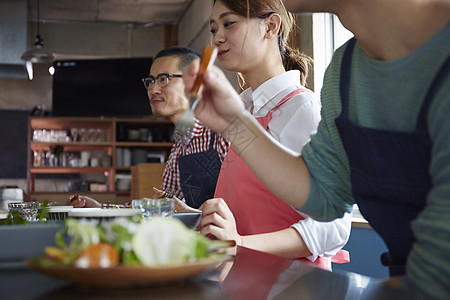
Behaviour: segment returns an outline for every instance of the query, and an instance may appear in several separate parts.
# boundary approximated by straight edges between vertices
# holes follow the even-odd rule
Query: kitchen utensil
[[[167,191],[162,191],[164,192],[162,196],[162,197],[175,200],[174,201],[175,209],[178,210],[186,212],[191,212],[200,213],[202,212],[198,209],[197,209],[190,207],[184,202],[179,199],[171,192]]]
[[[190,109],[184,113],[176,123],[176,127],[178,132],[181,137],[183,143],[188,143],[192,137],[192,133],[195,122],[194,121],[194,111],[196,106],[198,102],[198,94],[202,85],[203,74],[208,67],[213,64],[217,56],[217,48],[213,46],[206,46],[204,49],[201,61],[199,70],[197,74],[191,94],[190,103]]]

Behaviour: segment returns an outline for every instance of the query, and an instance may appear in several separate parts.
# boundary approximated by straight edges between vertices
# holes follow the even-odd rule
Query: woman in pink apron
[[[239,73],[249,88],[240,94],[245,106],[274,139],[293,151],[301,152],[303,146],[309,139],[310,134],[315,131],[320,120],[320,102],[314,93],[304,87],[309,59],[304,55],[288,47],[286,41],[292,24],[292,16],[285,10],[281,0],[267,1],[263,5],[259,0],[251,1],[247,10],[247,1],[237,1],[217,0],[214,5],[210,25],[213,41],[218,48],[218,58],[224,69]],[[328,270],[331,269],[331,257],[336,256],[333,261],[340,262],[348,261],[348,253],[340,251],[348,239],[351,226],[351,214],[329,223],[317,222],[301,214],[272,194],[255,176],[232,147],[229,151],[222,165],[218,180],[214,199],[209,200],[202,205],[203,217],[199,226],[203,234],[211,234],[218,239],[235,239],[238,245],[287,257],[300,258],[305,262]],[[242,142],[251,144],[251,140]]]

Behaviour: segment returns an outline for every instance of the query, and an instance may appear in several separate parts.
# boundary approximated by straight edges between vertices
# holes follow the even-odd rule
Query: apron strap
[[[267,130],[268,126],[268,124],[272,116],[272,112],[286,102],[296,95],[301,93],[307,90],[306,88],[298,88],[290,93],[286,96],[275,106],[271,109],[269,111],[264,117],[259,117],[255,119],[261,124],[263,128]]]
[[[421,108],[416,125],[416,132],[427,131],[427,116],[430,104],[439,89],[438,88],[447,77],[450,71],[450,56],[448,56],[432,82],[428,90]],[[341,67],[340,93],[342,106],[342,111],[340,116],[348,120],[348,109],[349,89],[352,60],[352,56],[356,42],[354,36],[347,44],[343,57]]]
[[[348,107],[349,91],[350,77],[352,61],[352,56],[355,44],[356,44],[356,39],[352,37],[347,44],[343,57],[341,65],[340,93],[342,105],[342,109],[340,117],[345,118],[343,119],[348,119]]]
[[[427,118],[429,107],[431,102],[434,98],[441,85],[442,87],[442,82],[447,79],[448,75],[450,72],[450,56],[448,56],[438,72],[435,76],[430,87],[427,92],[426,96],[421,108],[418,118],[416,126],[416,131],[423,131],[427,132]]]
[[[216,134],[213,130],[211,137],[210,143],[209,146],[209,150],[213,149],[213,146],[215,139]]]
[[[290,93],[286,96],[275,106],[271,109],[270,110],[267,115],[270,113],[270,115],[271,115],[273,111],[289,100],[294,96],[303,92],[307,90],[304,88],[298,88]]]

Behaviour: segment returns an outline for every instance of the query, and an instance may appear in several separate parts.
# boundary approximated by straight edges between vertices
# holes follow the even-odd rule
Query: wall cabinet
[[[43,191],[36,186],[36,179],[56,174],[84,174],[93,173],[104,174],[105,182],[80,183],[73,180],[73,185],[67,187],[69,193],[80,191],[85,192],[121,194],[126,196],[130,194],[131,166],[141,163],[153,162],[158,163],[164,163],[168,156],[173,143],[172,138],[174,126],[169,120],[147,118],[143,119],[127,118],[86,118],[64,117],[29,117],[29,135],[28,190],[30,194],[35,194]]]

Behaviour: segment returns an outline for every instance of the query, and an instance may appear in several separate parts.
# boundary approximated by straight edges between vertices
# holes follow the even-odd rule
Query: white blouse
[[[313,92],[308,90],[295,96],[272,112],[272,116],[269,122],[267,131],[272,137],[283,145],[296,152],[301,153],[303,146],[310,140],[310,135],[315,133],[320,120],[321,103],[319,97]],[[306,258],[312,261],[316,260],[318,256],[330,257],[336,254],[347,242],[350,234],[351,226],[351,214],[346,214],[343,218],[328,222],[318,222],[305,215],[305,219],[291,226],[298,231],[312,255]],[[292,70],[272,78],[262,84],[254,92],[250,88],[241,93],[241,97],[247,110],[253,109],[252,113],[255,118],[264,116],[286,96],[298,88],[304,88],[300,83],[300,71]]]

